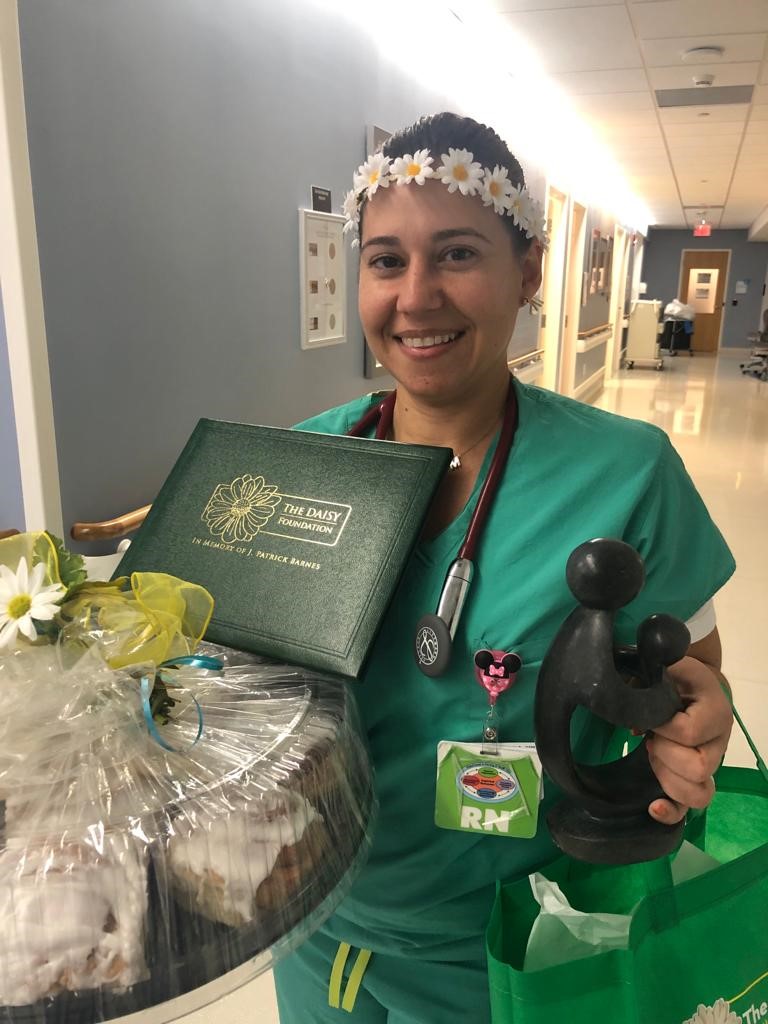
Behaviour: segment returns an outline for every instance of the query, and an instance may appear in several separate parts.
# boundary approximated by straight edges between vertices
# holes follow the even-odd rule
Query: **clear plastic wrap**
[[[375,805],[370,767],[347,682],[202,643],[196,653],[219,658],[220,672],[182,666],[162,673],[169,686],[152,719],[166,748],[152,735],[141,691],[142,669],[110,669],[97,645],[78,649],[74,664],[62,665],[62,648],[48,645],[0,655],[0,1022],[96,1022],[140,1012],[221,979],[216,996],[253,977],[306,938],[337,906],[365,858]],[[152,1020],[171,1019],[180,1012],[160,1008]],[[213,998],[203,987],[198,1006]],[[147,666],[143,679],[154,679],[154,666]]]

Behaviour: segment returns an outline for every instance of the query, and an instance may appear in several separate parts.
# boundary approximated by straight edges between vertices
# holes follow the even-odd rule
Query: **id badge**
[[[483,744],[442,741],[438,745],[435,823],[438,827],[475,833],[520,838],[533,838],[537,831],[539,805],[543,795],[542,768],[533,743],[498,744],[498,753],[483,753]]]

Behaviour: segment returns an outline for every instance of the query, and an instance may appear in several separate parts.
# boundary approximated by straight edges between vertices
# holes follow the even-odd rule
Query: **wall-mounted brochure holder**
[[[346,342],[346,248],[343,236],[344,217],[300,208],[299,221],[301,311],[301,348],[308,349]]]

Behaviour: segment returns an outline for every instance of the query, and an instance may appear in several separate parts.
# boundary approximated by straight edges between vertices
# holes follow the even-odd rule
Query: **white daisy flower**
[[[448,191],[452,193],[458,189],[463,195],[474,195],[480,193],[482,186],[483,169],[480,163],[473,161],[473,154],[465,149],[459,149],[449,148],[448,154],[441,154],[442,165],[435,172],[448,187]]]
[[[527,202],[526,217],[527,221],[526,232],[528,238],[535,238],[546,243],[546,229],[544,212],[540,203],[531,196],[527,196]]]
[[[683,1024],[742,1024],[742,1017],[738,1015],[730,1009],[730,1004],[720,997],[711,1007],[700,1004],[697,1009],[696,1013]]]
[[[423,185],[427,177],[432,177],[436,173],[432,166],[433,160],[427,149],[417,150],[413,155],[407,154],[395,159],[392,164],[391,173],[396,180],[397,184],[406,184],[414,180],[418,185]]]
[[[390,160],[380,152],[367,159],[358,169],[354,176],[354,189],[356,193],[366,191],[369,199],[373,196],[379,187],[388,187],[390,180]]]
[[[496,213],[503,214],[507,212],[511,204],[512,183],[508,180],[508,169],[496,165],[493,171],[486,169],[483,179],[482,196],[483,203],[487,206],[492,204]]]
[[[350,190],[346,195],[343,204],[343,213],[346,219],[343,231],[345,233],[355,229],[359,224],[359,209],[358,198],[354,190]]]
[[[513,186],[509,196],[509,202],[508,213],[512,218],[515,225],[522,230],[525,230],[524,220],[525,219],[527,192],[522,188]]]
[[[6,566],[0,564],[0,649],[10,646],[16,639],[19,631],[31,641],[38,637],[33,621],[51,621],[58,610],[57,603],[65,596],[66,590],[61,584],[43,586],[45,567],[41,562],[29,573],[26,558],[21,557],[15,574]]]

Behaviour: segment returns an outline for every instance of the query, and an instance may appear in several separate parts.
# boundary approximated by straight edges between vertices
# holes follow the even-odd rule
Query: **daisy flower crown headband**
[[[497,165],[492,170],[475,161],[472,153],[465,149],[449,148],[447,153],[441,154],[441,166],[434,167],[435,160],[428,150],[424,149],[392,159],[380,153],[371,156],[359,167],[354,176],[354,186],[344,198],[343,212],[346,219],[344,233],[359,230],[360,210],[365,199],[371,199],[379,188],[387,188],[392,184],[403,185],[413,182],[422,186],[430,178],[442,182],[451,194],[457,190],[464,196],[478,196],[500,216],[509,216],[528,239],[536,239],[547,247],[548,241],[543,210],[539,202],[532,197],[525,187],[517,187],[509,180],[507,168]]]

